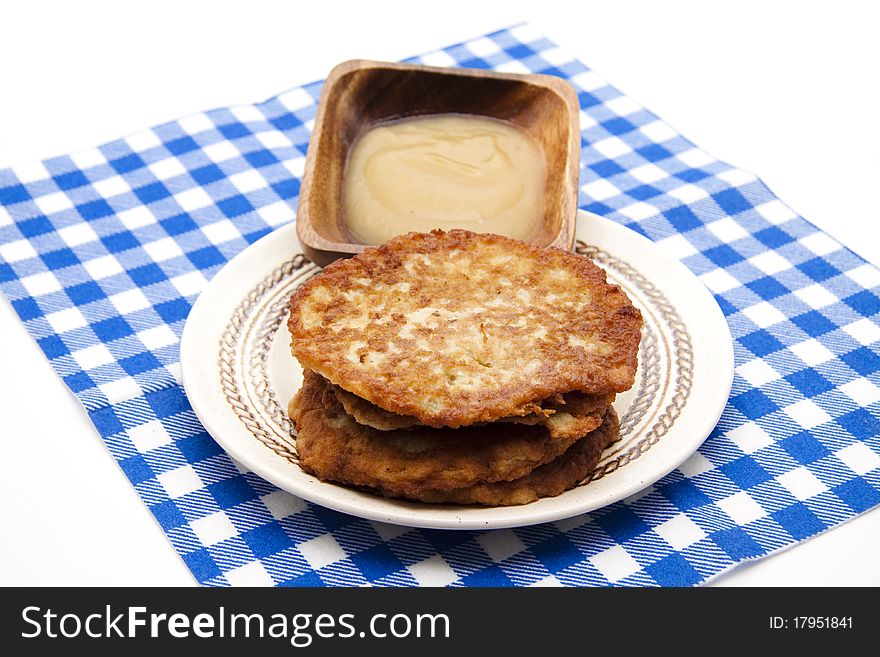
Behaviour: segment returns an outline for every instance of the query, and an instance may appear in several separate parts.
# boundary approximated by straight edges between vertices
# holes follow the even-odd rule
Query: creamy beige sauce
[[[343,179],[342,198],[345,223],[354,237],[365,244],[379,244],[397,235],[413,231],[425,232],[435,228],[463,228],[478,232],[491,232],[519,239],[530,238],[541,219],[546,175],[546,162],[541,148],[519,128],[503,121],[470,115],[444,114],[404,119],[369,129],[355,143],[351,150]]]

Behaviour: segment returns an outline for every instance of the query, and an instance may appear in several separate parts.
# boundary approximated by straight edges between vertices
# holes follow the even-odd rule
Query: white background
[[[880,63],[879,13],[870,2],[596,2],[437,0],[430,2],[240,2],[154,0],[148,3],[86,2],[21,2],[0,7],[0,167],[88,147],[195,111],[262,100],[285,89],[323,77],[335,63],[352,57],[395,60],[441,47],[526,20],[711,154],[759,175],[785,203],[872,262],[880,263],[878,192],[880,188],[880,96],[877,68]],[[193,579],[106,450],[74,396],[62,384],[5,301],[0,301],[0,528],[0,585],[194,585]],[[738,569],[716,581],[723,585],[880,585],[875,547],[880,543],[880,511],[874,511],[786,552]]]

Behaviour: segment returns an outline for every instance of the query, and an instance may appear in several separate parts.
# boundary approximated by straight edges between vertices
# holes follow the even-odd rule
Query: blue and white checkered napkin
[[[880,286],[880,272],[794,213],[752,175],[715,160],[527,26],[518,26],[417,58],[423,63],[558,75],[572,82],[579,94],[583,145],[582,206],[642,233],[679,258],[714,292],[735,337],[736,374],[729,404],[712,437],[682,467],[636,497],[588,515],[541,526],[494,532],[425,531],[373,523],[308,504],[239,469],[200,426],[179,384],[178,341],[191,304],[213,274],[234,255],[276,227],[292,220],[320,83],[294,89],[262,103],[197,114],[88,150],[0,172],[0,286],[64,382],[81,400],[107,446],[199,582],[209,585],[271,584],[282,585],[687,585],[703,582],[742,560],[760,558],[836,525],[880,503]]]

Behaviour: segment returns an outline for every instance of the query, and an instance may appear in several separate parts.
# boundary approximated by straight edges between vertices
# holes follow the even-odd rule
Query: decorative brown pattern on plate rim
[[[590,258],[604,266],[608,266],[622,273],[627,280],[633,281],[642,292],[654,301],[673,337],[674,353],[673,357],[676,370],[675,391],[672,398],[657,420],[639,441],[616,459],[600,465],[581,485],[600,479],[644,454],[666,434],[680,415],[689,398],[693,382],[693,348],[689,332],[674,307],[656,287],[632,266],[601,249],[578,240],[575,247],[575,252]],[[670,376],[667,369],[667,381]]]
[[[236,308],[229,320],[228,325],[221,338],[218,359],[221,387],[227,402],[234,413],[251,434],[275,453],[293,463],[298,465],[298,457],[292,448],[275,440],[256,418],[251,407],[244,400],[235,375],[235,355],[238,346],[243,338],[242,333],[246,319],[250,316],[252,310],[262,298],[282,281],[291,276],[294,272],[311,264],[302,253],[279,266],[254,287]]]

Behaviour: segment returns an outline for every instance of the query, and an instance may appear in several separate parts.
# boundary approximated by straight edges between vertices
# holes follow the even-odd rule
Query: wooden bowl
[[[577,207],[580,140],[577,97],[572,87],[559,77],[533,74],[509,74],[473,69],[438,68],[420,65],[351,60],[334,67],[324,84],[306,159],[296,219],[297,234],[306,255],[315,263],[323,266],[336,259],[361,253],[366,247],[351,236],[344,222],[342,203],[342,181],[349,150],[361,133],[376,123],[407,116],[447,113],[475,114],[509,121],[525,131],[543,149],[548,169],[544,200],[543,220],[530,241],[541,246],[553,245],[567,250],[573,248]]]

